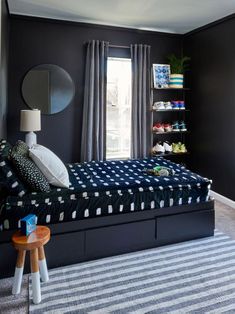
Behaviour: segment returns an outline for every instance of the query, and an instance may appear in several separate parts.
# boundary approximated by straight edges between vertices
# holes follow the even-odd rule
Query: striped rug
[[[56,269],[50,270],[50,281],[42,285],[42,303],[34,306],[30,300],[30,313],[89,313],[95,314],[114,313],[177,313],[227,313],[235,313],[235,241],[220,232],[216,232],[214,237],[206,238],[158,248],[93,261]]]

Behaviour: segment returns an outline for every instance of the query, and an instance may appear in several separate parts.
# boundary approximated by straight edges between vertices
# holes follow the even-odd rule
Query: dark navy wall
[[[5,138],[6,136],[7,122],[7,103],[8,85],[7,87],[8,81],[8,56],[9,52],[8,48],[9,40],[9,19],[7,5],[5,0],[0,0],[1,1],[0,6],[0,27],[1,37],[0,50],[1,54],[0,61],[1,64],[0,69],[0,80],[1,84],[0,89],[0,138]]]
[[[184,37],[184,52],[192,57],[191,67],[190,84],[192,88],[190,123],[191,134],[190,137],[190,148],[191,154],[188,160],[188,164],[191,169],[213,179],[212,189],[217,192],[235,201],[235,97],[235,45],[234,41],[235,35],[235,18],[230,18],[222,22],[196,32]]]
[[[66,162],[72,162],[79,161],[81,136],[83,92],[84,70],[84,57],[85,59],[84,43],[89,40],[94,39],[105,40],[116,45],[128,45],[136,43],[148,44],[152,46],[151,54],[153,63],[161,63],[166,62],[166,56],[173,52],[179,54],[182,47],[182,36],[168,34],[125,29],[110,27],[104,27],[84,24],[60,22],[45,19],[25,18],[14,16],[10,18],[10,49],[9,72],[9,99],[8,122],[8,138],[11,143],[20,138],[24,139],[24,134],[19,131],[19,118],[21,109],[28,109],[21,96],[21,85],[24,76],[29,69],[39,64],[48,63],[59,65],[67,71],[75,82],[76,92],[74,100],[71,105],[62,112],[51,116],[42,116],[42,131],[38,133],[38,142],[50,148]]]

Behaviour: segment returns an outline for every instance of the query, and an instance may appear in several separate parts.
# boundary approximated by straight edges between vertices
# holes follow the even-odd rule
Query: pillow
[[[61,160],[50,150],[42,145],[34,144],[29,150],[29,154],[35,163],[45,176],[51,185],[68,188],[69,186],[69,177],[68,172],[65,166]]]
[[[9,157],[12,147],[7,141],[2,139],[0,142],[0,181],[2,186],[6,188],[11,195],[17,195],[21,197],[27,193],[27,189],[18,177],[16,172],[15,171],[9,158]]]
[[[44,192],[48,192],[50,191],[50,187],[49,183],[45,177],[35,164],[29,157],[29,151],[28,147],[24,142],[20,141],[19,140],[13,148],[12,147],[11,155],[11,159],[19,175],[23,181],[27,186],[29,186],[32,191]]]
[[[11,151],[11,155],[16,153],[17,154],[27,157],[29,156],[29,149],[28,145],[24,142],[20,140],[16,142],[15,146],[12,147]]]

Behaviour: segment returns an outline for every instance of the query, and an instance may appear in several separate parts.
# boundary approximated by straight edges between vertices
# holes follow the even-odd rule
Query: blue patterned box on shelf
[[[167,88],[169,87],[170,75],[170,65],[166,64],[153,64],[153,82],[154,88]]]
[[[36,217],[37,219],[36,215],[32,214],[30,214],[25,217],[21,219],[21,230],[22,234],[27,236],[33,232],[36,228]]]

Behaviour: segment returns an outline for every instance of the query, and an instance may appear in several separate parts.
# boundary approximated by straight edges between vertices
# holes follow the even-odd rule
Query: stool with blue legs
[[[43,282],[49,281],[49,279],[46,260],[44,250],[44,246],[50,239],[50,229],[45,226],[37,226],[35,231],[34,231],[28,236],[23,235],[19,230],[12,236],[12,240],[13,246],[17,249],[18,253],[15,271],[13,287],[12,292],[14,294],[19,294],[21,289],[22,278],[24,266],[26,251],[30,251],[30,263],[31,269],[32,281],[33,303],[37,304],[41,302],[41,301],[40,275]]]

